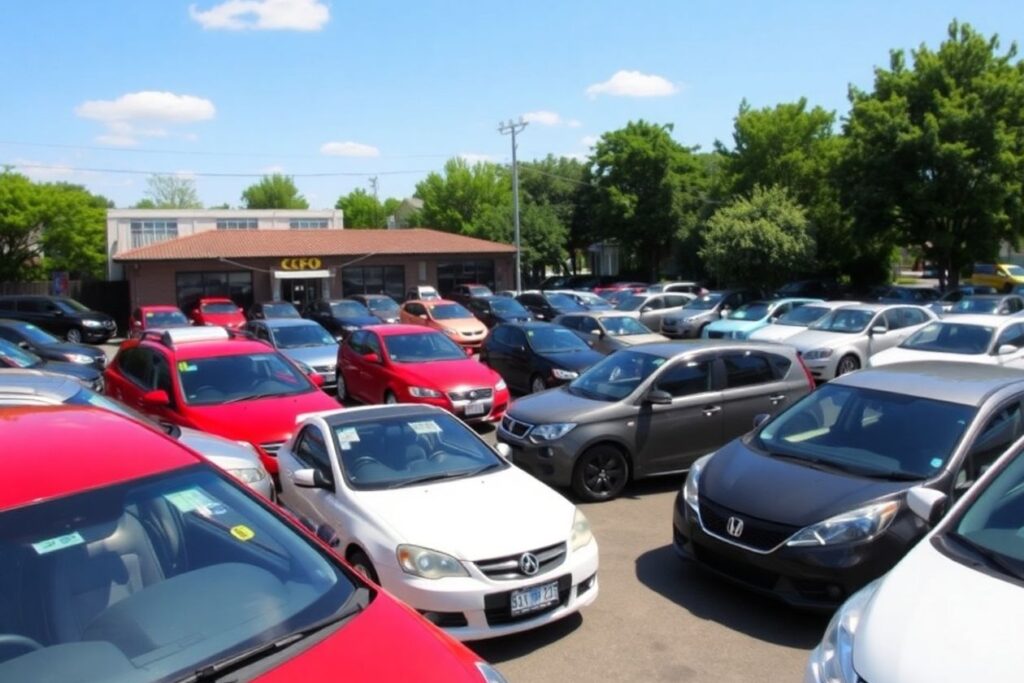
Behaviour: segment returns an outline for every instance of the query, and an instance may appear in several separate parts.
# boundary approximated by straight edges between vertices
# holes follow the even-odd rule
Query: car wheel
[[[344,377],[339,368],[336,372],[337,385],[336,392],[336,397],[339,402],[345,400],[347,397],[347,392]]]
[[[860,369],[860,362],[854,355],[847,355],[841,358],[837,366],[836,375],[837,377]]]
[[[703,336],[705,329],[710,323],[704,323],[704,324],[700,326],[696,333],[695,338],[699,338],[697,339],[703,338]]]
[[[618,496],[624,488],[629,478],[629,466],[625,455],[616,447],[609,445],[598,445],[584,452],[578,459],[573,472],[572,485],[573,491],[582,499],[589,502],[597,502],[610,500]]]
[[[348,553],[347,558],[348,562],[355,571],[374,583],[379,584],[379,580],[372,563],[363,551],[357,549],[353,549]]]
[[[398,400],[396,396],[393,392],[389,390],[385,393],[384,398],[384,403],[390,405],[397,404]]]
[[[69,328],[65,334],[66,340],[71,343],[81,343],[82,339],[82,332],[77,328]]]
[[[538,393],[546,390],[547,387],[543,379],[540,375],[534,375],[531,379],[530,383],[530,387],[531,393]]]

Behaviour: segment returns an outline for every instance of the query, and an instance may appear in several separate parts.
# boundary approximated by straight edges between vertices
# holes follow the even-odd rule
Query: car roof
[[[1021,384],[1024,389],[1024,371],[1013,370],[1003,366],[994,366],[977,363],[940,361],[923,361],[894,364],[875,369],[867,368],[835,378],[832,383],[901,394],[966,405],[980,406],[991,394],[1007,386]]]
[[[198,301],[201,303],[226,302],[234,303],[230,298],[226,297],[200,297]]]
[[[932,322],[937,322],[945,324],[967,324],[1001,328],[1016,324],[1024,323],[1024,318],[1014,316],[990,314],[961,314],[942,318]]]
[[[201,463],[202,459],[166,436],[147,426],[111,412],[97,408],[60,406],[4,408],[2,412],[4,423],[4,486],[0,487],[0,509],[9,509],[47,499],[64,496]]]
[[[144,337],[136,343],[142,345],[170,350],[174,358],[182,360],[234,355],[264,354],[275,352],[264,342],[241,336],[226,339],[193,341],[180,341],[168,346],[161,341],[148,337]],[[137,342],[125,342],[124,346]]]
[[[972,295],[965,297],[961,300],[973,301],[975,300],[986,301],[994,301],[1001,300],[1008,297],[1019,297],[1019,295],[1013,294],[978,294],[976,295]]]
[[[351,296],[352,299],[392,299],[389,295],[383,294],[356,294]]]
[[[673,358],[688,353],[706,350],[720,350],[755,351],[779,354],[796,354],[795,350],[787,346],[771,342],[754,342],[747,340],[706,339],[698,340],[679,340],[647,343],[631,346],[622,350],[642,352],[666,358]]]
[[[494,327],[509,326],[524,329],[544,328],[555,327],[562,327],[556,324],[545,321],[537,321],[531,320],[529,321],[522,321],[504,322],[497,325]]]
[[[451,304],[462,305],[452,300],[440,298],[442,299],[414,299],[404,302],[405,304],[414,303],[422,304],[427,307],[433,307],[445,304]]]
[[[388,417],[406,417],[435,416],[439,414],[450,414],[441,408],[425,404],[394,404],[392,405],[379,405],[340,409],[326,414],[322,413],[318,414],[329,426],[333,427],[356,422],[361,422],[370,419]]]
[[[174,305],[157,304],[153,305],[142,305],[138,307],[140,310],[153,311],[180,311],[179,307]]]
[[[381,336],[391,336],[401,334],[443,334],[433,328],[420,325],[398,324],[380,324],[376,325],[370,325],[362,328],[363,330],[376,332]]]
[[[310,327],[315,326],[320,327],[319,323],[313,320],[302,318],[269,318],[265,319],[251,321],[255,324],[262,324],[272,328],[291,327]]]
[[[0,318],[0,326],[7,327],[20,327],[24,326],[29,325],[36,327],[35,325],[26,321],[12,319],[6,318]]]
[[[261,301],[256,303],[256,305],[281,305],[285,304],[295,306],[292,302],[284,300],[268,300],[266,301]]]

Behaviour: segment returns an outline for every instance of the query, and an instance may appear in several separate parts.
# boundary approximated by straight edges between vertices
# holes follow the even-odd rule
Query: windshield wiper
[[[255,394],[250,394],[232,398],[223,402],[223,404],[227,404],[251,400],[273,397],[279,395],[276,393],[259,393]]]
[[[387,488],[391,489],[398,488],[435,481],[439,481],[464,477],[478,474],[479,470],[462,470],[453,472],[437,473],[422,476],[403,480],[392,483]],[[493,463],[482,469],[488,469],[497,463]]]
[[[828,471],[840,471],[850,473],[857,473],[851,469],[825,459],[811,456],[805,456],[771,451],[767,451],[768,455],[773,458],[795,462],[816,469]]]
[[[983,559],[990,567],[1019,580],[1024,580],[1024,573],[1020,567],[1009,561],[1001,554],[971,540],[957,532],[946,532],[945,536],[953,540],[958,544],[968,549],[973,554]]]

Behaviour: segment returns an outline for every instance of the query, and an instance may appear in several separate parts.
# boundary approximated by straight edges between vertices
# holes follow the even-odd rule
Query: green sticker
[[[73,532],[65,535],[45,540],[32,544],[33,549],[40,555],[85,543],[84,538],[77,532]]]
[[[197,366],[195,364],[191,364],[185,361],[178,361],[178,369],[180,373],[189,372],[193,372],[197,370]]]

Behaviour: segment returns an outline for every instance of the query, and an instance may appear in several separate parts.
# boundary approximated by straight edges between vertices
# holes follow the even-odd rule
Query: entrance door
[[[322,298],[322,280],[317,278],[309,279],[286,279],[281,281],[281,285],[282,299],[292,303],[301,311],[305,310],[308,305]]]

